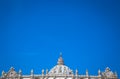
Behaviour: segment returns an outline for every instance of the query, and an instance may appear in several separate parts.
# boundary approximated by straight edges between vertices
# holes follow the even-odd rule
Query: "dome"
[[[68,67],[64,65],[57,65],[55,66],[50,70],[48,74],[51,75],[69,75],[73,74],[72,70]]]
[[[63,59],[61,54],[58,60],[57,65],[52,68],[49,72],[48,74],[51,75],[69,75],[73,74],[72,70],[70,68],[65,65],[64,64],[64,60]]]

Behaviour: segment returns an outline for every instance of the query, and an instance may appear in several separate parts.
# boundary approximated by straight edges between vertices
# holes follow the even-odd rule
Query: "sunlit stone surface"
[[[88,74],[88,70],[86,70],[86,74],[84,75],[80,75],[78,74],[78,70],[75,70],[75,73],[73,73],[73,70],[72,70],[64,64],[64,60],[63,59],[61,54],[58,60],[57,65],[53,67],[50,71],[46,70],[47,71],[42,70],[42,73],[40,75],[34,74],[34,72],[32,69],[30,73],[32,74],[29,75],[24,75],[22,74],[22,70],[19,70],[19,72],[16,72],[14,68],[12,66],[8,72],[6,72],[2,71],[2,77],[1,75],[0,79],[118,79],[117,73],[113,73],[108,66],[107,68],[106,68],[104,72],[100,72],[102,71],[98,70],[98,75],[90,75]]]

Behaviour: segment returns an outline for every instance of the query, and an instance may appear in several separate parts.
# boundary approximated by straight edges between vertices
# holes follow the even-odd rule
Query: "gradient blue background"
[[[8,71],[11,66],[15,67],[16,71],[20,69],[22,69],[23,74],[30,74],[30,70],[34,68],[34,73],[41,73],[42,68],[43,69],[47,69],[48,68],[49,70],[54,66],[56,65],[60,52],[62,52],[65,63],[65,64],[75,71],[76,67],[79,71],[79,74],[85,74],[86,69],[88,69],[89,73],[90,74],[97,75],[99,68],[102,72],[107,66],[111,68],[112,71],[117,71],[119,75],[120,73],[120,1],[118,0],[77,0],[79,1],[73,0],[18,0],[0,0],[0,72],[3,70]]]

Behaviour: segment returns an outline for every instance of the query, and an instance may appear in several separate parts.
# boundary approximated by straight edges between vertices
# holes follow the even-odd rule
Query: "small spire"
[[[88,76],[88,70],[86,68],[86,76]]]
[[[19,75],[21,75],[22,74],[22,70],[20,69],[19,71]]]
[[[5,77],[5,71],[3,69],[2,73],[2,77]]]
[[[35,74],[34,73],[33,68],[31,71],[31,75]]]
[[[2,72],[2,75],[6,74],[5,73],[4,69]]]
[[[101,73],[100,68],[98,71],[98,74],[100,77]]]
[[[76,68],[76,75],[78,75],[78,70]]]
[[[62,53],[60,53],[60,56],[57,63],[59,65],[64,65],[64,61],[62,57]]]
[[[42,69],[42,75],[44,75],[44,69]]]
[[[48,73],[48,69],[46,69],[46,76]]]
[[[115,73],[116,78],[118,76],[116,70]]]
[[[34,74],[34,70],[32,68],[30,74],[31,72],[31,79],[33,79]]]

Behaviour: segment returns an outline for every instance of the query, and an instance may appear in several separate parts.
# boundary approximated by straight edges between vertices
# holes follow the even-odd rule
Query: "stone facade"
[[[2,77],[1,75],[0,79],[118,79],[117,73],[113,73],[108,66],[107,68],[106,68],[104,72],[100,72],[102,71],[98,70],[98,75],[90,75],[88,74],[88,70],[86,70],[86,74],[84,75],[80,75],[78,74],[78,70],[74,71],[76,72],[74,74],[73,71],[68,67],[64,64],[64,60],[63,59],[61,54],[58,60],[57,65],[53,67],[50,71],[46,70],[47,71],[42,70],[42,73],[40,75],[34,74],[33,70],[31,70],[31,74],[29,75],[23,75],[21,70],[18,71],[20,72],[16,72],[14,68],[12,66],[8,72],[6,72],[2,71]]]

